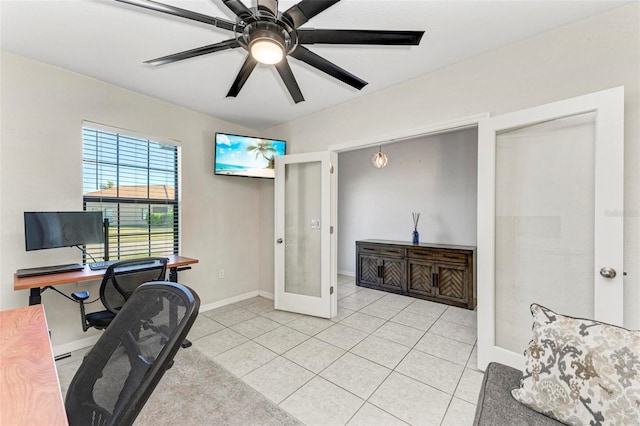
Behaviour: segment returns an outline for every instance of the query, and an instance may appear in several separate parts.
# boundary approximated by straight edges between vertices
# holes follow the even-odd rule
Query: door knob
[[[602,267],[600,271],[600,275],[605,278],[611,279],[615,277],[617,273],[616,273],[615,269],[614,269],[610,267]]]
[[[275,241],[279,244],[282,244],[283,243],[283,239],[281,238],[279,238]]]

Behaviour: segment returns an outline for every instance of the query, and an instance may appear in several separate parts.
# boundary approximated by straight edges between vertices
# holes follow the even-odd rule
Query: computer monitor
[[[69,247],[89,244],[104,243],[103,216],[101,211],[69,211],[65,212],[24,212],[25,244],[27,251],[64,247]]]

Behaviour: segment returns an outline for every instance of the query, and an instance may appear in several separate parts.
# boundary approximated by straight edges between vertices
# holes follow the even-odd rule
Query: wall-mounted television
[[[64,212],[24,212],[25,242],[27,251],[101,243],[104,243],[103,216],[101,211],[68,211]]]
[[[286,154],[286,142],[281,140],[269,139],[223,133],[216,133],[215,138],[214,174],[219,175],[253,177],[274,179],[275,175],[274,165],[276,157]]]

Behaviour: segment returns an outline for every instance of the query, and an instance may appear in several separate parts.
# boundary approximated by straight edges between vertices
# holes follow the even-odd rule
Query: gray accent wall
[[[388,156],[388,165],[380,170],[373,166],[371,159],[378,150],[378,146],[339,153],[338,206],[338,272],[348,275],[355,275],[355,241],[363,239],[383,239],[411,241],[413,228],[412,212],[421,212],[418,227],[421,242],[444,244],[476,245],[477,177],[477,128],[473,128],[447,133],[427,136],[383,145],[381,151]]]

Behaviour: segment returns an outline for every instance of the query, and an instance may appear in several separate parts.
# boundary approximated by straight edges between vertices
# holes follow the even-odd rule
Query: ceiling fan
[[[236,97],[258,63],[273,64],[277,70],[295,103],[302,102],[304,98],[287,60],[286,56],[291,56],[359,90],[365,86],[367,82],[309,50],[303,45],[316,44],[398,45],[418,45],[425,31],[353,30],[301,28],[299,27],[340,0],[303,0],[283,12],[278,12],[278,0],[257,0],[257,7],[249,8],[239,0],[221,0],[237,16],[236,21],[214,17],[149,0],[115,0],[120,2],[208,24],[218,28],[233,32],[233,37],[224,41],[153,59],[144,62],[157,66],[207,54],[241,47],[249,52],[226,97]]]

